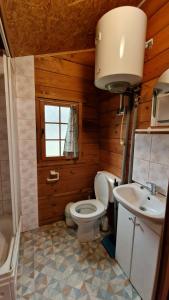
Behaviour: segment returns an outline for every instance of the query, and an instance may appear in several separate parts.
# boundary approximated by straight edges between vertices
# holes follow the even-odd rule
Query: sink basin
[[[136,183],[132,183],[130,184],[122,185],[115,188],[114,188],[113,192],[115,197],[117,201],[121,203],[124,207],[137,216],[148,220],[157,223],[161,223],[164,221],[165,213],[166,201],[166,197],[160,194],[152,195],[149,191],[145,189],[141,189],[141,185],[140,185]]]

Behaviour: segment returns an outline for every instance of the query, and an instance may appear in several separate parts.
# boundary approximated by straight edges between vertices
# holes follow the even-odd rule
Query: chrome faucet
[[[140,188],[143,189],[148,189],[146,190],[150,191],[151,195],[155,195],[156,193],[156,186],[157,188],[156,184],[148,181],[148,182],[145,183],[150,185],[150,187],[143,185],[142,184]]]

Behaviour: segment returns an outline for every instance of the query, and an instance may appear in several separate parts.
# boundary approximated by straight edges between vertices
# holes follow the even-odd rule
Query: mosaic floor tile
[[[117,263],[114,259],[110,258],[101,243],[101,238],[96,241],[82,244],[77,240],[75,230],[67,228],[64,222],[61,221],[50,225],[46,225],[35,230],[23,233],[21,238],[19,264],[18,265],[18,279],[17,300],[106,300],[142,300],[134,289]]]

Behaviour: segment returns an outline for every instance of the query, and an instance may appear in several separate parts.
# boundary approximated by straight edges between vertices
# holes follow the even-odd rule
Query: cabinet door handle
[[[131,220],[134,225],[134,221],[132,217],[127,218],[129,219],[130,222]]]
[[[136,223],[135,226],[140,227],[141,231],[144,232],[144,230],[142,226],[138,223]]]

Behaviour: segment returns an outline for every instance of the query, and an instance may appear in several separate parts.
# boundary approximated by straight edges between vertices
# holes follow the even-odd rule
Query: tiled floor
[[[99,240],[81,245],[77,240],[75,231],[67,228],[63,222],[58,222],[51,225],[41,227],[37,230],[24,233],[21,238],[20,256],[18,270],[18,300],[73,300],[116,300],[129,299],[140,300],[140,298],[130,284],[116,262],[109,257]]]

